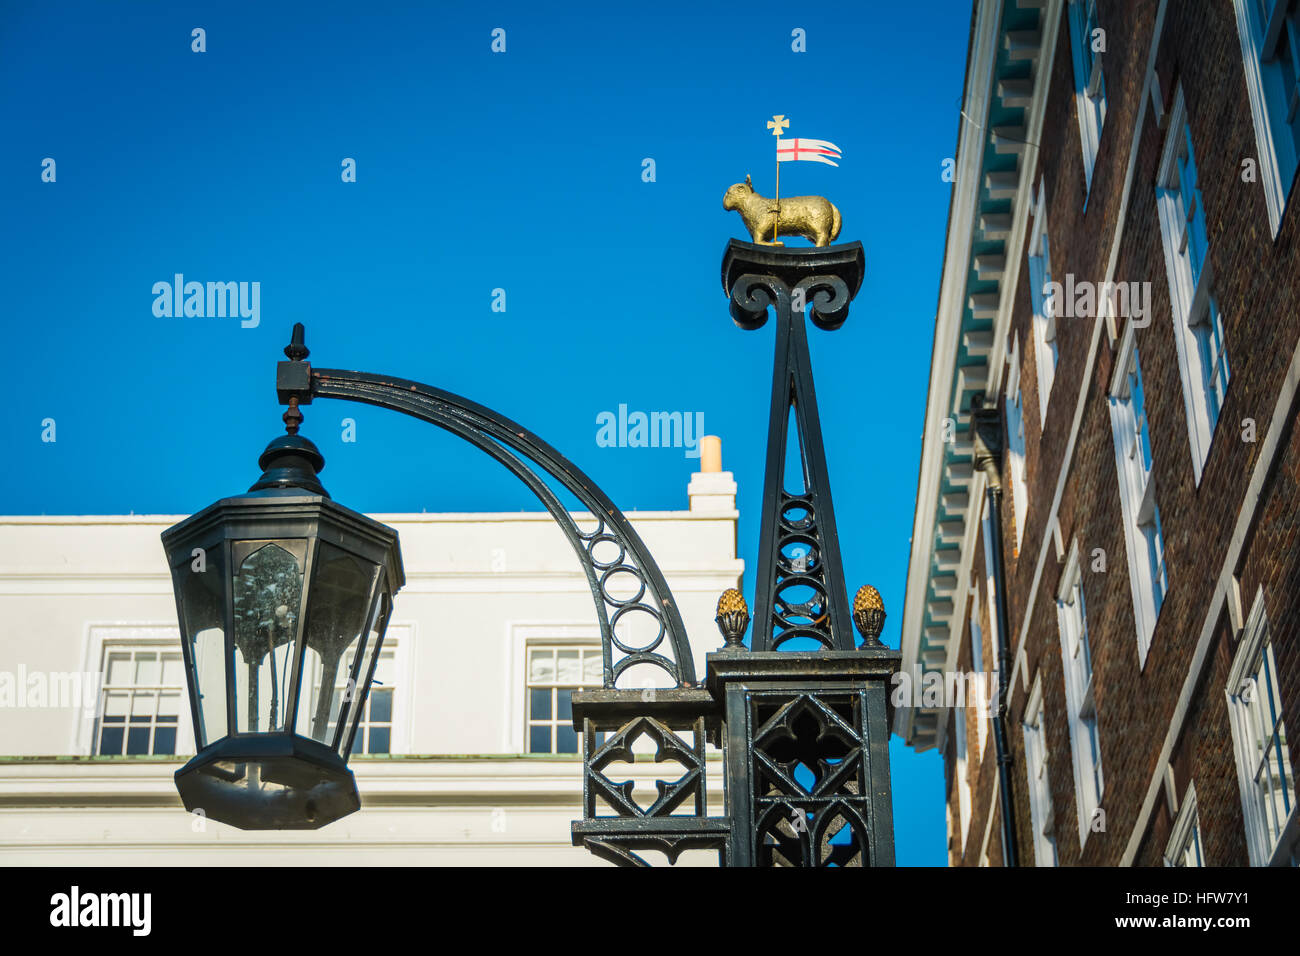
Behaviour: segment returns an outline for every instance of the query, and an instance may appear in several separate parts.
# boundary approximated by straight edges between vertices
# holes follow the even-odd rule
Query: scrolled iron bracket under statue
[[[705,687],[646,694],[609,687],[573,695],[574,724],[584,745],[584,819],[573,824],[573,843],[623,865],[647,865],[643,851],[661,851],[672,864],[687,850],[715,850],[723,866],[893,866],[894,851],[888,751],[890,682],[901,656],[879,642],[885,609],[875,588],[862,587],[849,606],[814,391],[804,314],[808,310],[815,325],[830,332],[842,326],[863,279],[866,259],[860,243],[792,249],[731,240],[723,257],[722,280],[735,324],[746,330],[760,329],[774,311],[777,326],[753,633],[748,649],[742,641],[750,619],[742,593],[730,588],[719,599],[717,621],[726,644],[708,657]],[[643,736],[655,744],[654,762],[672,761],[685,769],[678,779],[657,781],[658,798],[645,808],[632,800],[633,782],[610,772],[614,764],[635,762],[633,744]],[[723,749],[727,814],[708,814],[706,744]],[[799,450],[797,475],[784,473],[792,419]],[[860,646],[852,635],[854,623],[863,637]]]

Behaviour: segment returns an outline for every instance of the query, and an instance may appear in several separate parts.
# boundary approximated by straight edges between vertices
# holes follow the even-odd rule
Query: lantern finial
[[[323,456],[312,442],[306,437],[296,434],[296,428],[291,433],[272,440],[259,458],[259,466],[264,470],[261,478],[249,488],[249,492],[270,495],[319,495],[328,498],[329,494],[316,477],[325,464]],[[285,417],[287,422],[290,416],[287,411]]]
[[[284,354],[292,361],[301,361],[306,359],[310,353],[309,349],[305,346],[305,328],[302,322],[294,324],[291,335],[291,342],[284,350]]]
[[[297,435],[300,426],[304,417],[298,405],[298,400],[297,396],[291,396],[289,400],[289,406],[281,417],[285,424],[286,432],[290,435]]]

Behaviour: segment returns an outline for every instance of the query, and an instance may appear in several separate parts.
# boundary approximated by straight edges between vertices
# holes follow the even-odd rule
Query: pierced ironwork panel
[[[753,711],[752,771],[755,830],[754,861],[761,866],[864,866],[870,858],[870,771],[859,713],[866,703],[856,697],[821,697],[808,693],[777,704],[769,695],[750,693],[750,704]]]
[[[685,851],[706,850],[717,852],[719,863],[726,865],[730,826],[728,820],[708,817],[706,766],[706,745],[710,722],[716,722],[717,706],[705,690],[583,691],[573,696],[574,724],[582,730],[584,758],[583,819],[572,824],[573,842],[618,865],[649,866],[642,852],[661,851],[672,865]],[[637,796],[633,767],[654,766],[654,796]],[[654,743],[654,754],[636,745],[643,740]],[[634,774],[646,783],[647,773]]]
[[[586,764],[585,799],[587,817],[596,818],[601,801],[618,815],[626,817],[670,816],[686,799],[693,799],[695,815],[704,815],[705,809],[704,718],[698,718],[691,730],[694,743],[689,745],[668,726],[650,716],[641,716],[629,722],[599,744],[597,726],[589,717],[584,723],[584,741]],[[674,762],[681,767],[677,779],[660,779],[656,781],[658,796],[649,806],[642,806],[633,797],[634,780],[615,781],[607,771],[617,763],[634,764],[637,760],[632,747],[643,736],[656,744],[654,763]]]
[[[879,646],[851,651],[766,652],[724,651],[708,656],[708,685],[715,698],[725,699],[725,743],[727,803],[732,821],[731,866],[893,866],[892,802],[890,794],[888,689],[900,659],[899,653]]]

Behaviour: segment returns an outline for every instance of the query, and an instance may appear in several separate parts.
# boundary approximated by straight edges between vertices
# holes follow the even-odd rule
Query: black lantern
[[[294,406],[285,415],[289,433],[270,442],[258,462],[264,473],[245,495],[221,500],[162,533],[162,540],[172,571],[198,754],[174,775],[185,808],[242,829],[316,829],[360,808],[355,781],[346,764],[379,654],[394,595],[405,582],[395,530],[333,502],[317,477],[325,461],[312,442],[295,433],[302,414]]]

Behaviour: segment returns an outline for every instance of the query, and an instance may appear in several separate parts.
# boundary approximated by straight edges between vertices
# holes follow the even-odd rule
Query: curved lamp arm
[[[601,630],[604,687],[613,689],[626,669],[647,663],[665,670],[679,688],[697,686],[692,654],[680,613],[660,569],[627,518],[587,475],[535,434],[514,421],[458,395],[422,383],[362,372],[312,368],[307,359],[302,323],[294,326],[293,341],[285,350],[291,361],[278,363],[277,391],[282,404],[309,405],[314,398],[335,398],[364,403],[396,411],[437,426],[468,441],[508,468],[535,494],[560,527],[581,562],[591,590]],[[595,530],[583,532],[549,486],[538,476],[538,468],[560,483],[589,510],[598,523]],[[658,633],[650,643],[632,646],[619,638],[618,625],[623,618],[638,613],[649,613],[658,624]],[[618,597],[610,592],[610,578],[632,575],[640,586],[631,597]],[[606,561],[596,557],[596,546],[617,547],[617,555]],[[671,656],[660,651],[666,639],[671,648]],[[615,649],[624,656],[614,660]]]

